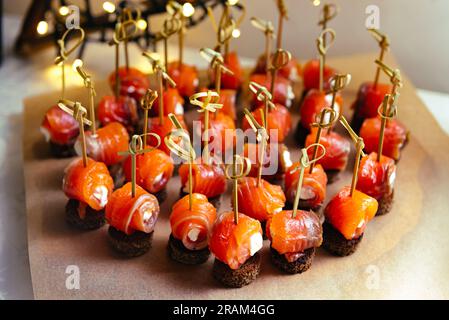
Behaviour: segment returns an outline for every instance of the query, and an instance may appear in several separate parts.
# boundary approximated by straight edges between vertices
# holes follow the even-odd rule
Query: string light
[[[235,38],[239,38],[241,34],[240,30],[238,29],[234,29],[232,32],[232,37]]]
[[[65,16],[69,14],[69,8],[66,6],[61,6],[59,9],[59,13],[61,16]]]
[[[320,4],[320,0],[313,0],[312,3],[314,6],[319,6]]]
[[[147,28],[147,22],[143,19],[139,19],[137,22],[137,27],[141,30],[146,30]]]
[[[106,12],[110,13],[114,13],[116,8],[115,9],[115,4],[111,3],[113,2],[105,1],[103,4],[103,8]]]
[[[76,72],[78,67],[82,67],[83,65],[83,61],[80,59],[75,59],[72,65],[72,69]]]
[[[195,9],[191,3],[187,2],[183,4],[183,15],[186,17],[190,17],[194,14],[195,10]]]
[[[37,30],[38,34],[43,35],[45,35],[48,31],[48,27],[49,29],[48,23],[45,21],[40,21],[37,26]]]

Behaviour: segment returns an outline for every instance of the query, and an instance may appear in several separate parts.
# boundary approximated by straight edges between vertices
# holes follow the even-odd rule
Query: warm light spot
[[[37,30],[38,34],[43,35],[47,33],[48,31],[48,27],[49,29],[48,23],[45,21],[40,21],[37,26]]]
[[[228,4],[232,6],[236,5],[239,1],[240,0],[228,0]]]
[[[139,19],[137,22],[137,27],[141,30],[146,30],[147,28],[147,22],[143,19]]]
[[[232,32],[232,37],[235,38],[239,38],[241,34],[240,30],[238,29],[234,29]]]
[[[83,65],[83,61],[81,59],[78,59],[74,60],[74,61],[72,65],[73,70],[76,72],[78,67],[82,67]]]
[[[320,0],[313,0],[312,2],[314,6],[319,6],[320,4]]]
[[[111,3],[113,2],[105,1],[103,4],[103,8],[106,12],[110,13],[114,13],[116,8],[115,9],[115,4]]]
[[[194,14],[195,10],[195,9],[191,3],[187,2],[188,3],[184,3],[182,11],[184,16],[186,17],[190,17]]]
[[[66,6],[61,6],[59,10],[59,14],[62,16],[65,16],[69,14],[69,8]]]

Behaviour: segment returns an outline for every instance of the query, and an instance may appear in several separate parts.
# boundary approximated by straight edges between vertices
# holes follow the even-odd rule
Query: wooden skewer
[[[80,134],[82,151],[83,166],[86,167],[88,159],[87,158],[86,142],[85,138],[84,125],[92,126],[92,122],[85,118],[87,111],[79,102],[75,102],[68,100],[61,99],[58,103],[58,107],[67,113],[73,116],[79,123]]]
[[[394,97],[389,94],[385,94],[382,105],[379,106],[378,113],[381,119],[381,126],[380,130],[378,147],[377,158],[377,162],[380,162],[381,156],[383,152],[384,133],[389,119],[393,119],[396,115],[397,111],[396,104],[397,97],[400,96],[398,92]]]
[[[217,92],[210,91],[204,92],[200,92],[195,94],[190,97],[190,103],[195,106],[199,106],[198,112],[204,113],[204,130],[203,134],[204,144],[204,160],[206,164],[209,164],[209,112],[216,112],[217,109],[221,109],[223,105],[218,102],[220,98]]]
[[[288,14],[286,5],[284,0],[277,0],[277,6],[279,14],[278,21],[277,43],[276,46],[278,50],[282,47],[282,43],[283,25],[284,19],[288,19]]]
[[[318,154],[318,146],[321,138],[322,132],[323,129],[330,128],[338,117],[336,111],[330,108],[324,108],[319,115],[319,120],[317,123],[313,123],[312,126],[318,128],[317,131],[315,142],[315,146],[313,154],[312,161],[316,159]],[[312,173],[313,171],[314,166],[315,162],[311,162],[310,167],[309,173]],[[328,114],[329,115],[329,119],[326,123],[326,118]]]
[[[270,91],[273,98],[274,100],[274,97],[275,83],[278,70],[282,68],[288,64],[291,59],[291,55],[289,51],[282,49],[277,49],[273,56],[271,63],[271,84]]]
[[[271,21],[265,21],[256,17],[252,17],[250,21],[253,26],[258,29],[264,32],[265,38],[265,50],[266,68],[266,72],[268,76],[270,68],[271,48],[271,39],[275,37],[274,34],[274,29],[273,25]]]
[[[390,44],[387,35],[383,34],[376,29],[368,29],[368,30],[378,42],[380,47],[380,52],[379,56],[378,61],[383,62],[385,52],[388,50]],[[381,67],[382,66],[378,65],[376,71],[374,81],[374,86],[373,84],[374,89],[376,89],[378,84],[380,75]]]
[[[68,29],[63,35],[57,42],[59,46],[59,56],[55,60],[55,64],[61,66],[61,86],[62,84],[61,93],[61,99],[65,99],[66,82],[65,77],[65,62],[68,58],[83,42],[85,38],[85,32],[81,27],[76,28]],[[69,34],[77,31],[81,34],[78,40],[71,49],[67,50],[66,47],[66,40]]]
[[[142,99],[141,102],[141,106],[144,111],[144,118],[143,139],[143,144],[145,148],[147,145],[147,141],[148,121],[148,113],[151,108],[152,108],[154,101],[158,98],[158,94],[157,92],[150,89],[148,89],[145,95]]]
[[[259,161],[257,180],[257,188],[260,184],[262,179],[262,173],[266,147],[269,137],[267,133],[266,127],[258,123],[250,111],[246,107],[244,110],[245,116],[248,122],[255,133],[257,137],[257,141],[261,144],[261,148],[257,151],[260,152],[258,161]],[[260,110],[262,117],[262,123],[265,123],[264,118],[264,114],[262,110]]]
[[[188,190],[189,188],[189,209],[192,210],[193,192],[193,163],[196,159],[196,155],[188,134],[184,129],[174,114],[170,113],[168,116],[173,125],[177,130],[169,133],[164,139],[167,146],[172,152],[188,163],[189,167]],[[178,138],[181,138],[182,146],[179,145]]]
[[[233,157],[233,163],[225,166],[225,175],[227,179],[232,180],[233,184],[233,198],[234,222],[237,225],[239,221],[238,198],[238,180],[248,175],[251,169],[251,163],[249,159],[235,154]],[[229,173],[229,169],[233,170]]]
[[[95,107],[95,103],[94,99],[96,95],[96,94],[93,81],[92,82],[91,76],[86,73],[82,68],[83,67],[78,66],[76,69],[78,73],[82,78],[84,82],[84,86],[88,89],[89,99],[89,110],[90,120],[92,123],[91,130],[94,137],[96,136],[96,124]]]
[[[129,145],[128,151],[122,151],[117,153],[120,155],[130,155],[132,162],[131,178],[132,188],[132,198],[134,198],[136,194],[136,159],[137,155],[146,153],[151,151],[159,147],[161,143],[161,139],[160,136],[154,133],[150,133],[145,135],[153,136],[157,141],[156,146],[150,148],[146,148],[142,140],[142,135],[133,135],[131,141]]]
[[[319,21],[318,26],[319,24],[322,28],[322,32],[323,31],[328,28],[327,27],[327,23],[334,18],[335,18],[339,10],[338,6],[335,4],[325,4],[322,10],[323,18]],[[326,39],[326,35],[324,35],[323,40],[323,44],[325,47],[327,42]]]
[[[317,39],[317,47],[319,54],[319,88],[320,92],[323,91],[324,83],[324,75],[325,63],[327,51],[330,48],[334,41],[336,35],[334,30],[329,28],[327,28],[321,32],[319,37]],[[331,42],[325,44],[324,41],[325,35],[329,33],[331,36]]]
[[[326,151],[325,147],[321,144],[315,143],[305,148],[301,149],[301,153],[300,166],[299,171],[300,169],[299,179],[295,196],[293,207],[292,218],[296,218],[297,213],[298,209],[301,191],[302,188],[305,169],[321,159],[325,155]],[[313,147],[316,151],[319,146],[323,151],[321,155],[309,161],[308,154],[308,149]]]

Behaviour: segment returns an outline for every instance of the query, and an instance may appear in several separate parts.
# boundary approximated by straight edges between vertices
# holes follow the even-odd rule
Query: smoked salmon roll
[[[277,76],[275,81],[273,103],[278,103],[282,105],[290,108],[295,97],[292,86],[291,87],[290,81],[280,76]],[[264,74],[252,74],[249,80],[250,82],[254,82],[270,90],[271,86],[271,76]],[[260,103],[254,95],[253,98],[253,106],[259,106]]]
[[[341,256],[346,256],[352,254],[356,249],[363,237],[364,232],[368,222],[374,217],[378,209],[378,204],[377,200],[358,190],[354,190],[352,198],[350,194],[350,187],[345,187],[333,197],[326,207],[325,212],[325,222],[323,226],[323,247],[334,255]]]
[[[264,161],[262,171],[262,178],[270,183],[279,184],[283,181],[285,173],[292,164],[290,152],[285,144],[275,143],[269,143],[265,150]],[[260,156],[261,148],[260,144],[254,143],[245,143],[243,149],[243,156],[251,160],[251,168],[248,174],[249,177],[257,177],[260,164]]]
[[[338,175],[346,168],[350,151],[350,141],[334,131],[323,130],[319,143],[325,147],[326,151],[325,155],[316,162],[321,165],[327,174],[328,183],[332,183],[337,180]],[[318,128],[312,128],[312,132],[307,137],[305,143],[305,148],[315,143]],[[308,152],[309,158],[313,157],[314,148],[309,148]]]
[[[51,154],[56,157],[69,157],[75,155],[74,144],[79,134],[79,123],[75,118],[61,109],[56,105],[47,110],[41,125],[40,130],[44,136],[46,141],[49,142]]]
[[[260,272],[260,257],[258,252],[263,246],[262,230],[260,222],[241,213],[238,216],[238,223],[236,224],[234,220],[234,212],[227,212],[220,215],[213,228],[209,244],[209,248],[216,258],[213,268],[213,275],[216,280],[229,287],[242,287],[254,281]]]
[[[148,76],[139,70],[135,68],[131,67],[120,67],[118,71],[119,75],[119,86],[120,90],[119,92],[121,96],[133,98],[137,104],[144,96],[147,91],[150,87],[150,82]],[[116,90],[115,89],[116,79],[116,73],[115,71],[110,74],[109,79],[109,83],[112,91]]]
[[[177,130],[170,120],[168,116],[165,116],[162,124],[161,125],[159,117],[155,117],[149,118],[148,127],[148,133],[154,133],[161,137],[165,137],[167,135],[171,132]],[[170,150],[166,145],[163,139],[158,148],[163,151],[168,155],[172,154]],[[177,118],[184,130],[188,131],[187,126],[182,115],[176,115]],[[148,146],[156,146],[156,140],[150,136],[148,140]]]
[[[173,205],[170,217],[170,223],[172,232],[169,240],[168,249],[170,257],[176,261],[186,264],[200,264],[206,262],[210,255],[208,247],[209,240],[216,217],[216,209],[208,200],[206,196],[198,193],[192,193],[192,202],[190,210],[190,199],[189,195],[184,196]]]
[[[271,260],[275,266],[284,271],[291,274],[302,273],[309,269],[315,254],[315,248],[320,247],[323,240],[323,233],[320,220],[314,212],[298,210],[293,218],[293,211],[282,211],[272,216],[268,221],[266,231],[268,238],[271,243]]]
[[[138,256],[144,254],[149,250],[154,230],[158,217],[160,211],[159,204],[155,196],[149,193],[136,184],[136,192],[135,197],[132,197],[132,183],[126,183],[122,188],[118,189],[112,193],[106,206],[106,219],[109,224],[109,237],[112,247],[118,252],[125,256],[130,257]]]
[[[112,122],[101,128],[96,130],[96,135],[93,135],[91,131],[85,132],[86,142],[86,149],[88,156],[97,161],[102,162],[108,166],[116,165],[124,159],[117,153],[128,150],[129,139],[129,135],[125,127],[121,124],[117,122]],[[78,155],[81,155],[81,141],[79,137],[75,145],[75,149]]]
[[[379,106],[383,103],[384,96],[391,93],[392,89],[392,85],[388,84],[378,83],[375,88],[373,82],[364,82],[360,87],[358,91],[356,100],[351,107],[354,111],[353,117],[351,121],[351,126],[356,133],[360,133],[359,132],[364,120],[367,118],[374,118],[378,116],[378,110]]]
[[[275,143],[282,143],[286,138],[290,132],[292,124],[291,116],[289,110],[284,106],[280,104],[275,104],[275,108],[274,108],[268,112],[267,131],[270,137],[270,142]],[[252,113],[253,116],[258,123],[263,124],[262,117],[263,112],[261,112],[261,107],[257,107]],[[242,121],[242,129],[246,130],[251,128],[249,123],[246,117]]]
[[[307,136],[311,130],[311,125],[317,121],[317,116],[321,113],[323,109],[331,107],[332,101],[332,94],[327,94],[316,89],[313,89],[308,92],[304,98],[299,110],[300,114],[300,121],[297,126],[295,134],[296,139],[302,146]],[[335,102],[334,109],[337,115],[340,115],[342,111],[343,101],[341,94],[337,93]]]
[[[121,96],[117,99],[113,96],[104,96],[98,106],[98,118],[101,124],[101,126],[105,126],[110,123],[115,122],[119,122],[126,128],[129,133],[133,133],[136,129],[138,125],[138,114],[137,105],[134,99],[127,96]]]
[[[396,162],[400,160],[401,150],[407,143],[409,134],[405,126],[396,119],[388,120],[385,127],[382,154],[395,160]],[[365,151],[369,153],[378,151],[379,139],[382,119],[379,117],[375,118],[370,118],[365,120],[360,130],[360,136],[364,139],[365,145]]]
[[[199,193],[205,195],[211,203],[218,207],[219,207],[220,199],[221,195],[226,191],[227,184],[225,174],[223,168],[217,164],[203,164],[195,163],[192,167],[192,177],[193,193]],[[189,168],[188,164],[184,163],[179,168],[179,175],[181,179],[181,197],[183,197],[189,192],[188,188]]]
[[[394,194],[394,184],[396,176],[396,166],[394,160],[383,155],[380,157],[380,161],[377,161],[377,152],[373,152],[361,159],[356,188],[362,192],[374,198],[378,201],[378,209],[376,215],[382,215],[387,213],[391,210]]]
[[[304,91],[304,94],[307,94],[309,90],[315,89],[318,90],[319,88],[320,66],[319,60],[315,59],[311,60],[305,64],[302,71]],[[335,69],[325,64],[324,71],[324,76],[323,82],[325,91],[330,89],[329,85],[330,85],[329,81],[337,72]]]
[[[166,197],[166,187],[170,179],[172,178],[174,169],[174,162],[172,158],[160,149],[155,149],[143,154],[136,155],[136,183],[150,193],[154,194],[158,199],[159,203],[162,203]],[[132,161],[131,156],[128,156],[123,165],[125,177],[126,181],[131,181],[132,177]]]
[[[185,100],[180,94],[177,88],[173,88],[169,87],[169,88],[164,89],[164,98],[163,102],[164,112],[164,116],[168,116],[171,113],[178,115],[184,115],[184,106]],[[159,115],[159,96],[154,102],[154,106],[150,109],[149,114],[151,117],[155,117]]]
[[[182,97],[189,97],[194,94],[197,90],[199,83],[198,71],[195,66],[191,66],[186,64],[179,65],[179,61],[175,61],[168,64],[168,68],[167,73],[173,80],[177,84],[177,88]]]
[[[66,206],[66,221],[71,225],[81,229],[87,230],[96,229],[104,225],[105,221],[104,209],[112,192],[114,186],[113,181],[105,164],[87,157],[87,163],[85,167],[82,158],[77,158],[70,163],[65,169],[63,181],[63,191],[69,200]]]
[[[239,211],[252,218],[259,220],[262,224],[264,226],[267,220],[273,215],[281,211],[285,204],[286,198],[284,193],[281,187],[277,185],[273,185],[262,179],[261,180],[259,185],[257,185],[257,178],[250,177],[246,177],[238,180],[238,189]]]
[[[311,210],[315,212],[318,212],[324,201],[326,196],[327,176],[323,168],[319,163],[313,167],[312,172],[307,168],[305,169],[298,208],[305,210]],[[300,171],[300,163],[296,162],[288,169],[285,175],[285,192],[289,207],[292,207],[293,205],[297,190],[297,186],[299,181]]]

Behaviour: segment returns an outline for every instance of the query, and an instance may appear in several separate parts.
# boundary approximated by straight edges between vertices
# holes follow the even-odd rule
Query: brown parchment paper
[[[388,215],[375,218],[368,226],[363,240],[355,255],[343,258],[333,257],[322,249],[318,250],[311,269],[300,275],[285,275],[271,265],[269,257],[269,242],[265,241],[262,251],[262,270],[258,279],[249,286],[239,289],[226,289],[214,281],[211,274],[213,258],[201,266],[184,266],[170,260],[165,251],[170,230],[168,220],[171,205],[178,199],[180,179],[176,176],[169,184],[167,201],[163,203],[151,250],[143,256],[132,259],[124,259],[116,255],[108,245],[107,227],[91,232],[80,232],[68,227],[64,220],[64,207],[67,200],[61,190],[62,172],[70,160],[51,159],[45,141],[38,129],[45,110],[57,101],[59,92],[25,99],[23,138],[29,249],[29,255],[34,294],[37,299],[292,299],[449,298],[449,194],[448,190],[449,140],[415,93],[415,89],[405,76],[404,87],[401,91],[399,117],[412,132],[410,142],[404,151],[398,167],[394,207]],[[330,59],[329,63],[341,71],[351,73],[353,77],[349,88],[344,91],[345,113],[349,118],[352,112],[349,108],[361,82],[371,79],[374,73],[374,53]],[[80,273],[80,290],[66,289],[67,266],[78,265]],[[327,201],[344,185],[350,184],[352,163],[338,182],[328,187]],[[67,97],[86,103],[86,90],[81,88],[68,90]],[[291,136],[287,142],[295,162],[298,158],[298,151]],[[98,98],[110,92],[106,83],[97,83]],[[222,201],[221,212],[230,209],[229,191]],[[295,113],[293,117],[295,127],[299,116]],[[387,62],[396,65],[391,57]],[[297,112],[298,104],[291,109]]]

